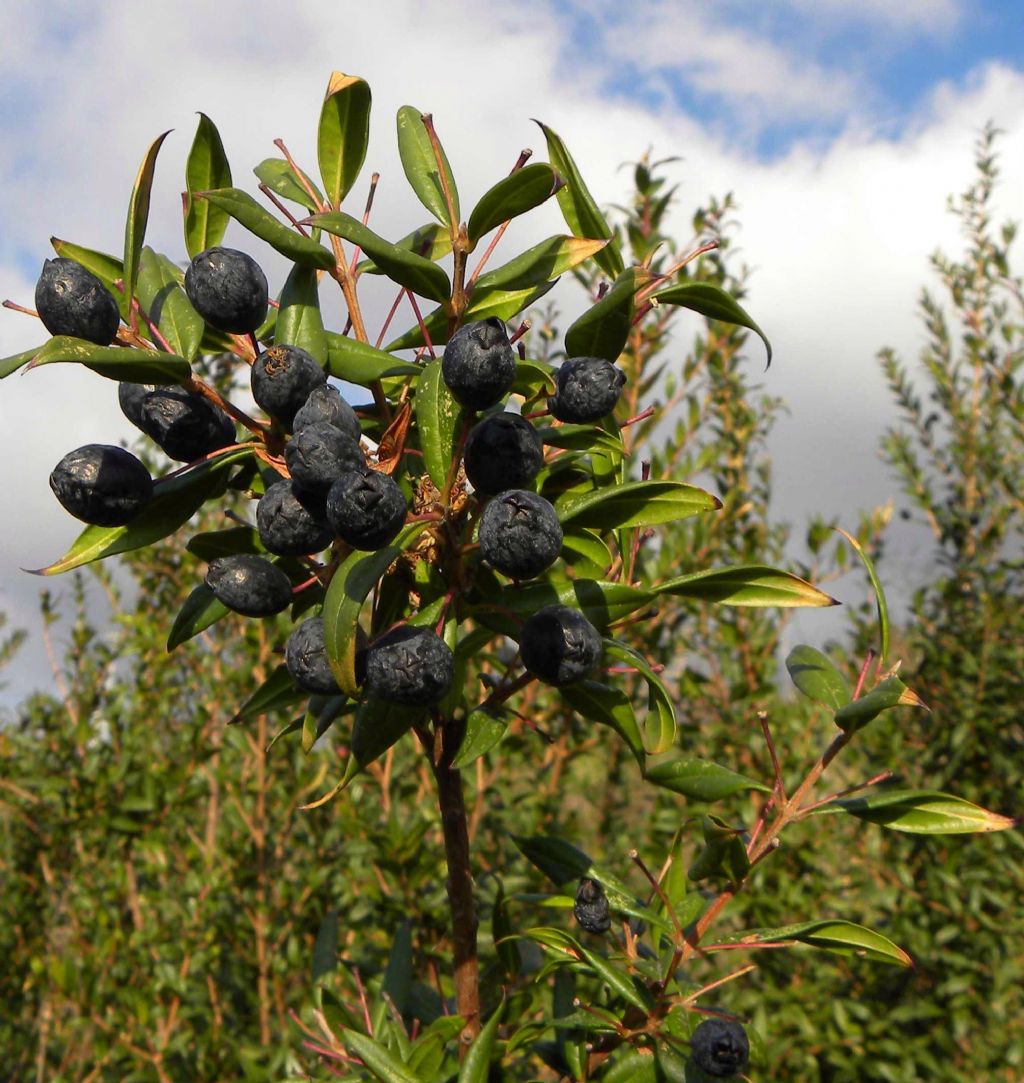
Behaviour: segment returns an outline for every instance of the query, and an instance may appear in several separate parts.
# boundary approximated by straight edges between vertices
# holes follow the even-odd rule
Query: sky
[[[0,0],[0,215],[0,296],[29,306],[51,235],[119,254],[129,191],[146,148],[159,133],[173,128],[159,157],[146,242],[183,262],[180,201],[184,164],[199,110],[212,117],[222,134],[237,185],[259,195],[250,168],[273,154],[278,137],[314,172],[318,108],[332,69],[364,77],[374,91],[373,123],[366,169],[381,172],[372,225],[394,239],[423,223],[425,215],[405,186],[395,148],[394,113],[406,103],[433,114],[467,207],[510,168],[524,146],[545,157],[536,117],[562,135],[601,205],[628,197],[628,164],[649,150],[654,158],[678,157],[669,174],[679,185],[678,235],[687,236],[689,213],[710,195],[734,193],[740,257],[752,270],[745,306],[772,339],[776,357],[768,374],[752,345],[752,376],[790,407],[772,436],[775,477],[774,515],[800,523],[815,511],[855,528],[858,511],[899,496],[878,454],[879,437],[895,418],[875,357],[887,345],[912,362],[923,342],[914,308],[934,249],[959,252],[959,237],[945,200],[971,182],[973,141],[988,119],[1001,127],[998,217],[1024,218],[1024,21],[1019,0],[777,0],[769,5],[740,0],[638,0],[628,5],[602,0],[383,0],[373,6],[344,0],[231,0],[164,3]],[[8,512],[0,521],[0,610],[34,637],[7,674],[3,702],[12,703],[48,679],[35,613],[40,588],[70,597],[70,584],[25,575],[63,553],[80,530],[48,491],[48,472],[74,446],[131,439],[112,381],[57,364],[0,383],[0,449]],[[47,334],[32,318],[0,309],[0,358],[42,344]],[[259,258],[276,293],[286,265],[262,243],[233,225],[225,241]],[[547,207],[516,240],[525,245],[562,229],[555,211]],[[912,569],[918,541],[908,532],[898,559]],[[683,320],[677,348],[681,356],[697,324]],[[554,295],[567,311],[579,302],[565,284]],[[364,196],[358,188],[350,209],[359,214]]]

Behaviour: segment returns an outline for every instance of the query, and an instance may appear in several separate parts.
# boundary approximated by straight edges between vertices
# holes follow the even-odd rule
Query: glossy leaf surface
[[[166,649],[169,653],[182,643],[199,634],[230,611],[221,603],[203,582],[194,588],[177,614],[168,637]]]
[[[482,196],[470,215],[467,230],[470,241],[473,245],[484,235],[504,222],[525,213],[544,202],[558,191],[564,181],[548,163],[533,163],[525,166],[499,181]]]
[[[652,587],[659,594],[668,594],[735,606],[762,607],[822,607],[838,604],[835,600],[806,581],[791,573],[761,565],[746,565],[727,568],[706,570],[674,578]]]
[[[282,289],[274,334],[275,342],[299,347],[307,352],[323,367],[328,362],[328,344],[320,308],[317,270],[312,267],[297,264],[292,267]]]
[[[856,956],[878,962],[893,963],[908,967],[913,965],[910,956],[886,937],[863,926],[842,920],[819,920],[774,928],[754,930],[725,938],[722,943],[753,944],[790,941],[805,944],[839,954]]]
[[[279,158],[269,158],[264,160],[253,169],[258,179],[277,195],[296,203],[313,213],[317,212],[319,208],[316,201],[303,186],[294,170],[287,160]],[[319,189],[310,182],[314,194],[322,199]]]
[[[512,290],[530,288],[555,279],[600,252],[607,242],[562,235],[558,235],[536,244],[508,262],[479,276],[473,288],[482,290],[499,289]]]
[[[352,188],[364,163],[368,143],[371,102],[370,88],[363,79],[334,71],[331,76],[320,116],[318,130],[318,163],[328,201],[336,208]]]
[[[452,469],[455,443],[463,418],[463,409],[452,395],[443,380],[441,361],[435,360],[426,365],[418,381],[413,407],[419,431],[424,463],[431,480],[438,489],[443,492]]]
[[[409,105],[399,108],[397,116],[398,144],[400,157],[406,177],[415,194],[430,213],[451,229],[459,226],[460,212],[458,193],[449,163],[442,147],[440,151],[441,163],[454,207],[454,222],[449,211],[436,158],[420,111]]]
[[[163,142],[170,132],[160,135],[149,147],[140,166],[130,197],[125,229],[124,250],[124,292],[129,301],[133,297],[139,269],[139,260],[144,241],[150,206],[152,187],[157,157]]]
[[[696,801],[713,802],[747,791],[771,792],[771,787],[747,778],[713,762],[697,758],[679,757],[661,763],[649,768],[645,776],[650,782]]]
[[[190,258],[221,243],[230,217],[224,210],[194,196],[195,192],[231,187],[232,180],[230,168],[219,132],[212,120],[200,111],[197,129],[186,163],[186,208],[184,228],[186,249]]]
[[[193,307],[181,285],[181,272],[170,260],[145,245],[142,250],[136,295],[143,310],[155,324],[172,351],[189,362],[193,361],[199,353],[205,329],[204,320]]]
[[[1006,830],[1016,826],[1017,820],[991,812],[964,799],[937,791],[921,790],[883,790],[857,797],[839,800],[825,807],[825,811],[840,809],[864,820],[906,833],[933,835],[977,833]]]
[[[805,696],[834,710],[838,710],[850,702],[852,693],[849,683],[826,655],[810,646],[798,645],[787,656],[785,664],[793,683]]]
[[[349,337],[332,332],[325,332],[328,350],[327,371],[333,376],[358,385],[368,386],[377,380],[390,376],[419,376],[424,367],[401,359],[389,353]]]
[[[157,384],[178,384],[189,378],[191,372],[190,365],[185,358],[160,351],[128,347],[110,346],[102,347],[82,339],[56,335],[36,354],[29,368],[55,363],[81,363],[98,374],[112,380]]]
[[[681,481],[647,481],[629,482],[580,495],[574,494],[556,501],[556,509],[561,524],[607,530],[621,527],[650,526],[679,520],[721,507],[721,501],[705,491]]]
[[[686,308],[712,319],[745,327],[758,335],[765,345],[767,352],[767,364],[771,365],[772,347],[764,333],[748,314],[729,293],[712,283],[700,282],[683,282],[654,293],[652,299],[661,304],[670,304]]]
[[[884,711],[899,705],[925,707],[923,701],[897,677],[893,676],[884,680],[871,691],[837,710],[834,716],[835,724],[848,733],[853,733],[872,721]]]
[[[570,325],[565,334],[565,348],[568,357],[600,357],[612,362],[616,361],[625,347],[632,324],[635,294],[651,277],[650,273],[637,266],[623,271],[602,298],[595,303]],[[594,257],[599,261],[602,253]]]

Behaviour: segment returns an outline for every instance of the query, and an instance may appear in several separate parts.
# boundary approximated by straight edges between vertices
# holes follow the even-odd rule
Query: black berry
[[[244,334],[256,331],[266,318],[268,310],[268,286],[266,278],[258,264],[249,256],[241,251],[222,247],[213,247],[197,255],[191,262],[184,276],[185,291],[194,308],[211,327],[231,333]]]
[[[328,422],[358,443],[362,434],[358,417],[352,407],[341,395],[338,388],[325,384],[313,389],[293,419],[293,430],[297,434],[307,425],[317,422]]]
[[[454,333],[445,347],[442,363],[442,377],[454,397],[462,404],[477,410],[486,408],[498,402],[508,391],[515,379],[516,358],[503,322],[495,316],[485,320],[467,324]]]
[[[719,1078],[731,1077],[745,1070],[749,1062],[749,1042],[743,1026],[736,1021],[709,1017],[697,1026],[690,1038],[692,1059],[697,1066],[709,1075]]]
[[[337,693],[339,688],[328,661],[325,644],[323,621],[321,617],[312,617],[299,624],[289,636],[285,651],[286,666],[293,679],[302,689],[317,694],[328,695]]]
[[[580,927],[589,932],[599,934],[607,932],[610,927],[609,903],[602,885],[592,878],[585,877],[580,880],[573,907],[573,914]]]
[[[601,635],[580,612],[567,606],[555,604],[542,608],[526,620],[520,632],[520,650],[523,663],[528,671],[546,683],[557,686],[563,686],[583,678],[598,665],[602,652]]]
[[[116,300],[99,279],[80,264],[68,258],[60,257],[45,261],[35,289],[35,307],[46,329],[53,335],[64,335],[82,338],[101,346],[108,346],[115,338],[120,322],[120,316]]]
[[[172,459],[183,462],[191,462],[236,442],[235,424],[228,416],[203,397],[178,387],[156,387],[122,382],[119,386],[119,402],[126,417],[157,444]]]
[[[152,496],[153,482],[148,470],[135,456],[122,448],[91,443],[66,454],[50,474],[49,481],[52,490],[63,507],[73,516],[89,524],[106,527],[123,525],[135,518]]]
[[[541,438],[534,426],[518,414],[503,412],[485,418],[472,428],[467,438],[464,451],[464,463],[467,477],[477,492],[490,495],[512,488],[522,488],[532,482],[539,472],[543,463],[543,448]]]
[[[294,435],[285,448],[285,459],[293,481],[304,491],[311,494],[325,493],[343,473],[365,470],[366,458],[359,444],[347,434],[328,421],[317,421],[308,424]]]
[[[367,648],[359,668],[365,667],[365,689],[370,698],[411,706],[428,706],[439,702],[451,687],[454,673],[454,658],[448,646],[430,629],[405,625],[392,630],[379,638]]]
[[[577,423],[594,422],[611,413],[616,404],[625,381],[625,374],[606,359],[593,357],[582,357],[565,361],[556,374],[556,395],[548,400],[548,407],[554,417],[564,422]]]
[[[256,358],[251,371],[251,389],[255,400],[260,407],[288,428],[292,426],[294,417],[315,388],[326,383],[327,375],[314,358],[301,348],[288,345],[275,345],[262,353]]]
[[[258,617],[273,615],[286,609],[292,601],[291,582],[281,569],[264,558],[251,554],[238,554],[216,558],[210,562],[204,582],[226,607],[241,614]]]
[[[371,551],[383,548],[399,533],[405,521],[407,506],[405,498],[396,482],[389,475],[370,470],[365,472],[352,471],[343,475],[333,483],[328,493],[326,507],[327,520],[338,536],[354,548]]]
[[[291,482],[283,478],[269,487],[258,502],[256,516],[257,528],[261,541],[269,552],[279,555],[305,555],[319,552],[329,546],[334,536],[329,526],[312,515],[295,496]]]
[[[525,490],[511,490],[494,497],[487,505],[480,520],[479,537],[481,555],[495,569],[513,578],[522,579],[536,576],[556,560],[562,544],[563,532],[553,506],[543,497]]]

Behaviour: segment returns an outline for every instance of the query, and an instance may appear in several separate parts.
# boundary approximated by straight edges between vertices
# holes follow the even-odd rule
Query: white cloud
[[[815,22],[841,26],[853,23],[868,23],[890,32],[918,31],[928,36],[942,36],[959,26],[965,14],[960,0],[905,0],[896,4],[890,0],[858,0],[857,4],[846,0],[784,0],[788,5]]]

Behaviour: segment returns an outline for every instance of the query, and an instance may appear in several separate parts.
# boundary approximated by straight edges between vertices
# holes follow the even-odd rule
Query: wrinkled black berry
[[[299,347],[287,345],[275,345],[262,353],[256,358],[251,371],[251,389],[255,400],[260,407],[287,427],[291,427],[296,413],[303,406],[314,389],[326,383],[327,375],[313,357]]]
[[[145,466],[132,454],[119,447],[91,443],[66,454],[49,475],[50,487],[61,504],[71,515],[89,524],[106,527],[123,525],[131,521],[149,501],[153,491],[153,480]]]
[[[203,397],[179,387],[159,387],[121,382],[118,394],[122,411],[128,419],[155,442],[172,459],[183,462],[191,462],[236,442],[235,424],[228,416]]]
[[[358,443],[362,434],[358,417],[352,407],[342,396],[336,387],[325,384],[313,388],[302,407],[295,414],[293,421],[293,430],[297,435],[305,426],[318,422],[328,422]]]
[[[114,297],[98,278],[76,261],[61,256],[45,262],[35,290],[35,307],[46,329],[53,335],[65,335],[81,338],[102,346],[108,346],[115,338],[120,322],[119,308]]]
[[[625,374],[605,358],[584,357],[566,360],[556,373],[556,395],[548,400],[548,407],[553,416],[561,421],[573,423],[585,423],[600,420],[614,409],[625,381]]]
[[[539,472],[543,463],[543,448],[541,438],[535,427],[516,413],[502,412],[486,418],[473,427],[467,438],[464,451],[464,464],[467,477],[477,492],[490,495],[512,488],[522,488],[532,482]]]
[[[692,1059],[696,1065],[709,1075],[720,1078],[728,1078],[746,1070],[749,1062],[749,1042],[743,1026],[736,1021],[709,1017],[697,1026],[690,1038]]]
[[[442,361],[442,378],[454,397],[462,404],[477,410],[486,408],[498,402],[508,391],[515,379],[516,358],[503,322],[495,316],[484,320],[464,325],[452,335],[445,348]]]
[[[327,497],[326,512],[327,520],[338,536],[354,548],[373,551],[383,548],[399,533],[405,521],[407,506],[405,498],[396,482],[388,475],[370,470],[365,472],[350,472],[343,475],[331,486]]]
[[[305,555],[319,552],[329,546],[334,535],[326,523],[315,518],[295,496],[290,480],[282,479],[269,487],[258,502],[256,516],[257,528],[261,541],[269,552],[279,555]]]
[[[288,638],[285,650],[285,661],[288,671],[296,683],[305,690],[317,694],[328,695],[337,693],[339,688],[328,661],[325,644],[323,621],[321,617],[312,617],[299,624]]]
[[[238,554],[216,558],[210,562],[205,579],[206,584],[221,603],[233,611],[249,616],[261,617],[279,613],[290,605],[292,598],[291,584],[285,572],[266,559],[253,554]]]
[[[363,471],[366,466],[366,457],[359,444],[329,421],[311,422],[296,433],[285,448],[285,459],[293,481],[304,491],[311,494],[325,493],[341,475],[353,471]]]
[[[582,877],[575,896],[573,913],[578,924],[586,931],[597,934],[604,934],[610,927],[609,903],[603,888],[599,882],[589,877]]]
[[[480,520],[479,537],[481,555],[495,569],[513,578],[522,579],[536,576],[556,560],[562,544],[563,532],[553,506],[544,498],[532,492],[514,489],[497,495],[487,505]]]
[[[259,265],[249,256],[241,251],[222,247],[213,247],[197,255],[191,262],[184,276],[185,291],[192,305],[208,324],[217,329],[236,334],[255,332],[265,320],[268,312],[268,283]]]
[[[598,665],[602,652],[601,636],[594,627],[579,611],[567,606],[555,604],[542,608],[526,620],[520,632],[520,650],[523,663],[528,671],[546,683],[557,686],[563,686],[583,678]]]
[[[431,629],[405,625],[394,629],[379,638],[367,648],[358,668],[365,668],[365,691],[370,698],[411,706],[427,706],[439,702],[451,687],[454,673],[454,658],[448,646]]]

